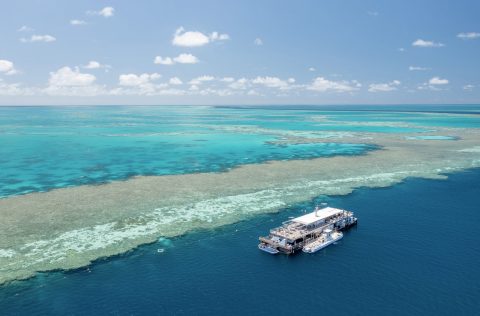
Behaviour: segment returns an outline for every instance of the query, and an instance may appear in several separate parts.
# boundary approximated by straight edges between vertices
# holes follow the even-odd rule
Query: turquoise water
[[[138,175],[157,175],[199,172],[216,172],[247,163],[257,163],[271,160],[306,159],[325,156],[361,154],[376,147],[362,144],[339,144],[331,143],[280,145],[272,143],[278,136],[258,133],[218,130],[219,125],[259,126],[266,128],[274,126],[276,121],[261,120],[251,117],[213,108],[181,108],[141,107],[119,108],[113,107],[91,108],[68,108],[43,107],[39,108],[0,108],[0,196],[6,196],[70,186],[119,180]],[[286,124],[290,130],[308,130],[306,123],[298,119]]]
[[[480,126],[480,117],[464,117],[384,111],[367,112],[363,111],[291,110],[283,108],[257,109],[218,108],[214,107],[1,107],[0,115],[0,197],[49,190],[55,188],[120,180],[139,175],[157,175],[223,171],[240,165],[275,160],[305,159],[337,155],[357,155],[375,149],[375,146],[355,143],[281,144],[274,142],[288,136],[306,136],[312,138],[329,138],[331,133],[348,133],[361,132],[384,133],[429,132],[422,125],[430,126],[463,127]]]
[[[454,175],[444,181],[413,179],[392,188],[359,190],[346,197],[321,198],[317,201],[328,201],[330,205],[354,210],[360,219],[357,227],[348,231],[340,242],[313,255],[273,256],[260,252],[256,247],[257,236],[288,218],[302,213],[302,209],[312,207],[314,203],[300,204],[274,215],[266,215],[212,231],[204,231],[173,239],[163,239],[124,255],[106,260],[100,260],[91,266],[73,271],[42,274],[33,279],[0,288],[0,310],[2,315],[273,315],[319,315],[477,315],[480,308],[480,255],[477,230],[480,217],[478,205],[480,169]]]

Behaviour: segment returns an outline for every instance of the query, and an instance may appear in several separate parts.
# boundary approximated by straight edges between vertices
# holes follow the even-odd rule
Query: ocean
[[[0,107],[0,215],[0,281],[0,314],[11,315],[54,314],[63,315],[108,314],[121,315],[158,314],[320,314],[475,314],[480,306],[480,253],[476,228],[480,220],[478,198],[480,191],[480,118],[477,107],[427,107],[418,112],[402,107],[333,108],[249,107]],[[258,237],[292,216],[297,216],[321,203],[354,211],[360,224],[347,231],[341,241],[313,255],[272,256],[257,250]]]

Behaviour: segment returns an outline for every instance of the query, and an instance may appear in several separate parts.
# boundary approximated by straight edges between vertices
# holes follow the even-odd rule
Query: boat
[[[267,244],[263,243],[260,243],[258,246],[259,249],[266,252],[270,254],[276,254],[280,251],[272,247]]]
[[[260,244],[257,246],[261,250],[273,254],[281,253],[288,254],[292,254],[302,249],[308,244],[321,237],[328,230],[332,230],[331,234],[337,238],[339,230],[344,230],[352,226],[357,224],[357,219],[351,211],[330,207],[325,207],[321,208],[317,206],[314,211],[289,220],[283,223],[282,226],[271,229],[269,235],[259,237]]]
[[[307,243],[303,246],[302,251],[306,253],[314,253],[326,247],[335,242],[339,241],[343,237],[343,233],[342,232],[330,229],[326,229],[320,236],[311,241]]]

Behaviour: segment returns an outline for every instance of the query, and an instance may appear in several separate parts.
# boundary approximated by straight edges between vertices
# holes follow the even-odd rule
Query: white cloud
[[[146,76],[142,76],[144,77],[142,80],[138,80],[138,82],[133,82],[114,89],[110,90],[110,95],[144,95],[148,96],[161,95],[183,95],[186,91],[181,89],[173,88],[169,87],[168,83],[155,84],[150,81],[156,80],[156,78],[146,78]],[[134,76],[141,77],[142,75],[136,75]],[[149,74],[142,74],[147,75]]]
[[[63,67],[54,72],[50,73],[49,83],[48,87],[24,87],[19,84],[6,84],[0,79],[0,95],[26,95],[77,96],[82,97],[103,95],[108,96],[136,95],[141,96],[166,95],[213,96],[262,96],[281,97],[288,96],[292,97],[309,90],[311,95],[318,95],[322,92],[339,93],[351,93],[359,90],[362,86],[357,80],[328,79],[324,77],[318,77],[307,83],[302,82],[298,83],[294,78],[287,77],[283,78],[272,76],[259,76],[251,78],[216,77],[207,75],[194,78],[190,81],[181,79],[175,76],[170,76],[163,80],[158,80],[161,76],[157,73],[129,73],[121,74],[118,78],[118,84],[111,87],[104,85],[97,84],[97,79],[93,74],[85,73],[83,69],[98,69],[104,66],[100,62],[92,60],[86,65],[80,67]],[[433,77],[417,87],[419,90],[436,91],[448,90],[448,80],[441,77]],[[364,90],[374,93],[378,93],[399,90],[403,85],[397,80],[383,83],[371,83]],[[13,65],[0,60],[0,73],[5,73],[12,69]],[[468,84],[463,87],[463,91],[471,91],[479,86]]]
[[[429,68],[416,66],[409,66],[409,71],[424,71],[429,70]]]
[[[93,60],[91,61],[89,61],[87,65],[82,66],[82,68],[89,69],[97,69],[102,68],[109,69],[112,67],[109,65],[105,65]]]
[[[72,69],[66,66],[61,68],[54,72],[50,72],[50,77],[49,82],[50,86],[87,86],[93,84],[96,79],[97,78],[93,75],[85,73],[80,73],[79,68]]]
[[[352,81],[332,81],[327,79],[323,77],[316,77],[311,84],[307,86],[307,89],[310,90],[321,92],[333,91],[334,92],[352,92],[358,90],[361,86],[361,84],[354,80]]]
[[[176,96],[185,95],[186,91],[184,90],[171,88],[169,89],[164,89],[158,90],[153,94],[158,95],[163,95]]]
[[[209,35],[205,35],[204,33],[197,31],[186,31],[182,26],[175,31],[174,36],[172,40],[172,44],[177,46],[192,47],[197,47],[202,46],[214,41],[226,40],[230,39],[228,34],[220,34],[217,32],[213,32]]]
[[[169,84],[174,85],[180,85],[184,83],[177,77],[173,77],[169,79]]]
[[[2,80],[2,78],[0,78],[0,95],[16,96],[21,95],[34,95],[36,91],[32,88],[24,87],[19,83],[7,83]]]
[[[236,80],[232,77],[225,77],[221,79],[220,80],[220,81],[229,83],[234,81]]]
[[[29,38],[21,38],[20,41],[24,43],[31,42],[52,42],[56,41],[56,38],[52,36],[47,34],[48,35],[33,35]]]
[[[181,27],[176,30],[172,43],[173,45],[180,46],[193,47],[198,46],[202,46],[209,43],[209,37],[201,32],[195,31],[185,31],[183,27]]]
[[[316,71],[316,68],[312,67],[310,67],[309,66],[308,71],[312,72]]]
[[[405,53],[405,48],[401,47],[402,48],[398,48],[398,51],[403,53],[404,51]]]
[[[214,90],[216,89],[210,89],[209,93],[217,95],[221,97],[228,96],[230,96],[234,94],[234,92],[228,89],[220,89]]]
[[[375,16],[375,17],[379,15],[379,12],[375,11],[367,11],[367,14],[371,16]]]
[[[258,46],[264,45],[263,44],[263,42],[261,38],[257,38],[254,40],[254,44]]]
[[[224,96],[229,96],[234,94],[234,92],[228,89],[219,89],[207,88],[201,89],[197,86],[191,86],[189,90],[191,95],[198,95],[205,96],[209,95]]]
[[[257,76],[256,78],[250,79],[244,78],[240,78],[236,80],[232,77],[225,77],[218,80],[225,83],[226,83],[230,89],[237,90],[244,90],[248,88],[252,88],[253,85],[257,86],[261,86],[267,88],[272,88],[282,90],[289,90],[298,86],[292,85],[297,81],[293,78],[289,78],[285,80],[281,79],[277,77],[269,76]],[[192,81],[193,84],[197,84],[199,82]]]
[[[107,6],[109,7],[105,7],[98,11],[87,11],[87,14],[90,15],[97,15],[102,16],[108,18],[114,16],[115,9],[113,7]]]
[[[157,95],[167,95],[174,96],[185,95],[186,91],[184,90],[179,89],[175,89],[171,88],[172,89],[163,89],[156,92]]]
[[[227,34],[221,34],[215,31],[216,32],[212,32],[209,37],[211,41],[223,40],[227,40],[230,39],[229,35]]]
[[[368,90],[370,92],[386,92],[390,91],[397,90],[397,85],[398,87],[401,83],[401,82],[397,80],[393,80],[392,82],[386,83],[370,84]]]
[[[30,32],[34,31],[34,29],[25,25],[24,25],[18,29],[17,28],[17,32]]]
[[[110,17],[114,15],[114,13],[115,9],[112,7],[105,7],[99,11],[99,15],[101,15],[105,17]]]
[[[436,77],[432,77],[429,81],[418,86],[417,89],[422,90],[429,90],[438,91],[443,90],[438,87],[443,86],[444,86],[448,84],[449,82],[449,80],[440,78],[437,76]]]
[[[110,93],[104,86],[94,84],[96,77],[90,74],[80,72],[78,67],[72,68],[66,66],[50,73],[48,84],[46,87],[24,87],[17,83],[13,84],[3,84],[0,77],[0,95],[39,95],[62,96],[76,96],[81,97],[103,95]]]
[[[144,73],[139,75],[133,74],[123,74],[119,76],[119,85],[124,86],[133,86],[131,87],[146,85],[150,83],[155,80],[160,79],[161,75],[157,73],[147,74],[148,73]]]
[[[174,58],[173,59],[175,62],[183,64],[195,64],[199,62],[198,58],[195,56],[191,54],[187,54],[183,53]]]
[[[12,75],[18,73],[18,72],[15,68],[13,62],[12,62],[8,60],[1,60],[0,58],[0,73],[3,73],[7,75]]]
[[[89,63],[88,64],[84,66],[84,68],[89,69],[97,69],[101,67],[101,64],[99,62],[95,61],[89,61]]]
[[[283,80],[277,77],[271,77],[268,76],[264,77],[257,77],[251,81],[253,82],[251,83],[256,84],[263,85],[270,88],[285,88],[287,87],[289,82]],[[293,81],[294,83],[294,80],[292,77]]]
[[[72,19],[74,20],[70,20],[70,24],[73,25],[77,26],[79,25],[83,25],[87,24],[84,20]]]
[[[461,39],[466,40],[476,39],[480,37],[480,33],[474,32],[463,32],[458,34],[457,33],[457,37]]]
[[[174,63],[174,61],[169,57],[165,57],[165,58],[160,56],[156,56],[154,60],[155,65],[156,64],[167,65],[173,65]]]
[[[443,43],[431,41],[420,39],[418,39],[412,43],[412,46],[419,47],[441,47],[445,46]]]
[[[205,75],[192,79],[189,83],[189,84],[194,85],[198,85],[204,82],[209,81],[213,81],[215,78],[212,76]]]
[[[246,89],[248,84],[248,79],[245,78],[241,78],[229,84],[229,86],[231,89],[240,90]]]
[[[446,79],[442,79],[438,77],[433,77],[429,80],[429,84],[432,85],[445,85],[449,83],[449,80]]]
[[[46,94],[52,96],[64,96],[87,97],[92,97],[102,95],[107,95],[111,92],[103,86],[99,85],[75,86],[59,86],[51,85],[46,88],[38,91],[41,94]]]
[[[195,64],[199,62],[199,59],[195,56],[191,54],[187,54],[183,53],[174,58],[168,57],[166,57],[156,56],[154,60],[155,65],[156,64],[167,65],[174,65],[175,63],[186,64]]]

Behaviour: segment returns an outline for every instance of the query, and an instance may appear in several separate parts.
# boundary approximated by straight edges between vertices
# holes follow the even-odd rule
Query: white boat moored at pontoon
[[[259,249],[268,253],[272,254],[276,254],[280,251],[272,247],[267,244],[263,243],[260,243],[258,246]]]
[[[335,231],[331,229],[326,229],[319,237],[305,244],[303,248],[302,249],[303,252],[310,253],[314,253],[326,247],[335,242],[339,241],[343,237],[343,233],[338,231]]]

